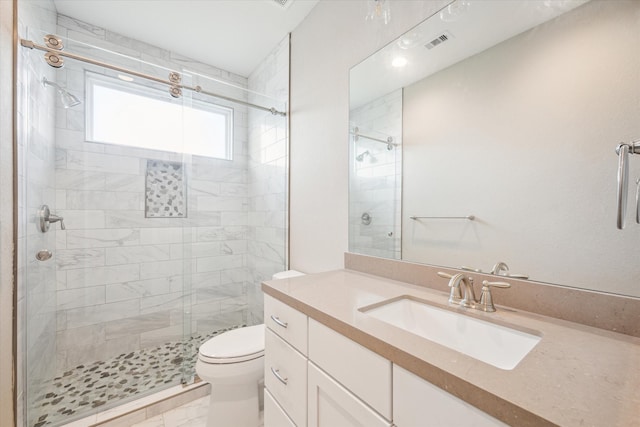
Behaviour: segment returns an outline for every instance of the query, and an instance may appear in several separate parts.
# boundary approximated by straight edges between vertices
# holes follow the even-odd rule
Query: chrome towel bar
[[[409,218],[413,220],[424,219],[460,219],[472,221],[475,219],[475,215],[469,215],[467,216],[410,216]]]

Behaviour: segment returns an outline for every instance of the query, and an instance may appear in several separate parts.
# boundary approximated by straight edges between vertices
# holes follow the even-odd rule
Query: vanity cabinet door
[[[393,369],[393,410],[395,426],[400,427],[508,427],[508,425],[454,396],[434,385],[394,364]]]
[[[309,361],[308,372],[308,427],[391,427],[390,423],[375,412],[351,393]]]
[[[309,318],[309,359],[324,371],[380,414],[387,419],[391,420],[392,400],[392,370],[390,361],[335,331]]]

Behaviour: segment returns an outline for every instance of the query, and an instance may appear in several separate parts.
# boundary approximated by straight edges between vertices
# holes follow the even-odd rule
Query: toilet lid
[[[264,324],[240,328],[225,332],[208,340],[199,347],[199,355],[202,360],[208,363],[233,363],[250,360],[260,357],[264,354],[265,340]]]

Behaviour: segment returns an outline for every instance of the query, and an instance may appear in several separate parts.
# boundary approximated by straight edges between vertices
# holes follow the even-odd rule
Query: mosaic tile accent
[[[147,160],[145,198],[146,202],[145,211],[146,218],[159,218],[174,217],[181,218],[187,216],[186,197],[186,183],[184,179],[184,167],[182,163],[153,160]]]
[[[131,400],[137,398],[139,394],[159,387],[180,383],[183,372],[190,376],[194,375],[199,346],[208,339],[221,333],[244,325],[240,325],[206,334],[195,334],[185,342],[168,342],[161,346],[119,355],[108,360],[79,365],[42,384],[42,388],[34,402],[35,408],[30,412],[39,414],[29,423],[29,427],[57,426],[88,415],[93,412],[104,410],[119,405],[123,399]]]

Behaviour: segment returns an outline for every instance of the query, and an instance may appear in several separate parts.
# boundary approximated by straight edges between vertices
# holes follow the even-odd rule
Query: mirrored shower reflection
[[[350,175],[349,228],[349,250],[358,253],[395,259],[401,259],[400,225],[401,209],[402,123],[402,90],[400,89],[351,109],[350,114],[350,137],[349,144],[350,156],[349,171]]]
[[[59,425],[193,379],[198,345],[209,337],[229,329],[263,322],[260,282],[286,267],[287,118],[202,94],[183,93],[181,98],[171,98],[165,86],[78,61],[66,60],[63,70],[49,67],[40,52],[20,48],[19,53],[19,267],[19,377],[18,392],[20,424],[31,426]],[[169,69],[149,64],[156,62],[181,72],[183,81],[237,99],[287,109],[285,104],[257,93],[288,93],[288,38],[247,78],[188,60],[189,71],[185,70],[184,58],[168,64],[166,58],[182,58],[162,49],[119,36],[109,42],[87,34],[81,42],[65,39],[66,51],[166,79]],[[100,34],[102,29],[59,15],[39,2],[19,2],[19,15],[23,28],[37,28],[19,36],[39,41],[48,32]],[[150,109],[174,106],[181,112],[162,121],[169,126],[162,136],[144,126],[155,126],[158,119],[143,119],[126,103],[117,102],[118,95],[146,98]],[[36,213],[43,203],[64,219],[64,230],[55,222],[45,234],[38,229]],[[113,113],[128,116],[117,122],[118,132],[102,133],[101,119]],[[220,147],[207,156],[193,144],[197,138]],[[47,249],[54,254],[48,262],[35,259],[36,251]],[[207,135],[203,139],[189,134],[196,128]],[[201,122],[196,123],[186,112],[193,112]],[[227,81],[206,76],[228,75]],[[116,55],[125,45],[128,56]],[[283,72],[271,74],[275,66],[283,67]],[[165,141],[159,141],[170,132],[176,133]],[[110,119],[111,132],[117,120]]]

